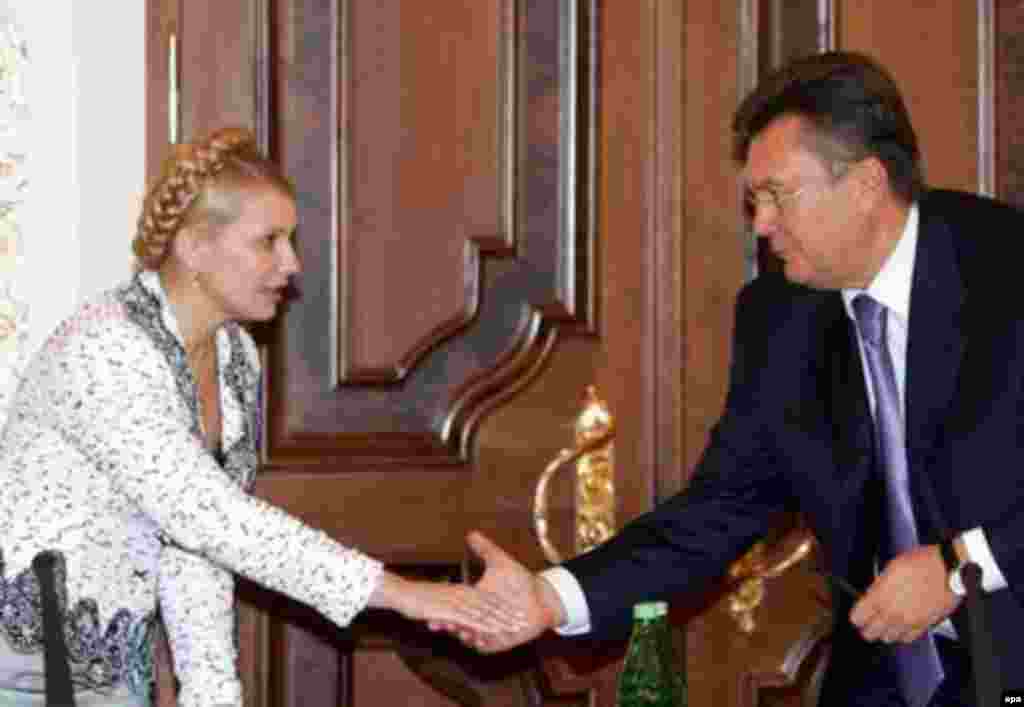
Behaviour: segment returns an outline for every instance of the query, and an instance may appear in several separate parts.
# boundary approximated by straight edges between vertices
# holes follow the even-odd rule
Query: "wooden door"
[[[577,193],[593,184],[578,148],[562,136],[574,127],[561,119],[569,88],[567,73],[558,69],[567,17],[558,4],[358,2],[299,0],[274,7],[269,147],[296,181],[302,223],[300,296],[268,339],[267,464],[259,492],[334,536],[386,560],[402,571],[459,579],[465,556],[463,535],[473,526],[486,528],[528,557],[532,550],[528,480],[557,448],[584,385],[593,380],[596,324],[595,235]],[[280,622],[280,612],[253,601],[265,624],[278,622],[277,695],[282,704],[331,704],[346,698],[354,705],[484,699],[517,701],[519,667],[485,666],[493,677],[476,675],[478,660],[448,641],[386,616],[365,615],[346,633],[311,619]],[[443,654],[451,686],[426,674],[426,659]],[[448,694],[441,697],[410,672],[417,670]],[[544,376],[564,359],[572,375]]]
[[[149,5],[149,163],[151,174],[175,124],[186,141],[228,122],[249,126],[296,183],[299,208],[299,248],[304,267],[295,298],[277,322],[258,331],[266,361],[265,465],[256,490],[261,496],[410,575],[459,580],[466,572],[465,532],[480,527],[535,569],[545,564],[531,529],[532,484],[550,458],[573,440],[571,426],[586,385],[595,384],[617,418],[618,516],[629,519],[683,482],[680,460],[717,410],[725,362],[683,374],[683,337],[692,318],[696,356],[724,350],[735,277],[694,269],[690,282],[727,295],[686,312],[679,301],[682,250],[729,253],[727,273],[739,273],[742,247],[709,233],[706,244],[678,241],[682,210],[678,103],[665,102],[659,86],[681,86],[674,72],[683,49],[679,2],[612,3],[599,11],[595,0],[448,0],[426,3],[410,0],[163,0]],[[538,670],[538,656],[573,653],[555,640],[486,660],[390,615],[367,612],[347,631],[329,625],[309,609],[243,583],[240,629],[248,705],[464,705],[609,704],[616,645],[584,664],[554,661],[546,674]],[[729,196],[693,218],[731,227],[735,213],[731,183],[716,171],[704,182]],[[571,493],[558,492],[550,510],[557,539],[568,545],[573,514]],[[688,420],[679,407],[688,380],[699,386]]]

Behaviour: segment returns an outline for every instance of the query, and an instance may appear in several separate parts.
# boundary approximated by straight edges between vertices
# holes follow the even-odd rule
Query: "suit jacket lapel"
[[[957,263],[952,234],[948,226],[923,207],[913,276],[906,367],[906,439],[912,494],[930,500],[925,505],[931,516],[928,520],[934,532],[945,532],[947,523],[931,495],[931,487],[928,483],[929,459],[934,452],[956,388],[965,341],[962,325],[965,290]]]
[[[853,327],[837,293],[836,298],[836,314],[826,329],[825,351],[830,360],[828,368],[834,445],[836,466],[841,480],[862,478],[863,474],[853,472],[865,472],[873,459],[873,431],[864,378]]]
[[[831,484],[842,484],[871,456],[872,431],[863,376],[853,337],[853,329],[838,293],[829,293],[810,316],[814,319],[808,322],[813,338],[805,354],[811,370],[812,382],[800,397],[795,406],[787,413],[791,428],[798,430],[805,445],[805,459],[820,473],[827,473]]]
[[[869,575],[877,541],[877,528],[864,520],[875,516],[871,509],[878,501],[876,484],[872,485],[874,462],[874,432],[868,402],[865,382],[853,325],[846,313],[840,295],[836,292],[831,320],[824,327],[824,349],[828,362],[827,383],[831,408],[829,416],[833,429],[833,456],[835,464],[836,502],[832,511],[835,530],[836,571],[851,581],[863,584]]]

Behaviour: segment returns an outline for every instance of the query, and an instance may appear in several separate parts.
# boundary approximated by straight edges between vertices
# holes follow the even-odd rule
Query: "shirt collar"
[[[841,293],[848,316],[855,320],[851,302],[858,294],[866,293],[881,303],[905,323],[909,320],[910,297],[918,234],[919,212],[917,204],[913,204],[909,210],[907,220],[897,245],[871,283],[866,289],[852,288],[843,289]]]

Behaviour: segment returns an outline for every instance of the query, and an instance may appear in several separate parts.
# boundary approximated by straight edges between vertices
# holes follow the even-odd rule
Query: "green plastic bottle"
[[[683,672],[684,666],[675,660],[666,602],[647,602],[636,605],[633,610],[634,624],[626,656],[619,679],[617,707],[686,707],[686,688]]]

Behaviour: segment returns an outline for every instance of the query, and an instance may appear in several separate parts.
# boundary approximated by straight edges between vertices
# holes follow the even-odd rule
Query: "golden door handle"
[[[566,559],[550,538],[548,515],[550,480],[562,469],[572,468],[576,470],[575,517],[575,554],[580,554],[605,541],[615,532],[614,447],[614,425],[606,404],[599,398],[593,386],[588,386],[582,410],[575,423],[576,444],[573,449],[562,449],[546,466],[535,486],[533,501],[533,520],[535,533],[542,551],[549,562],[557,564]]]
[[[803,527],[790,531],[780,547],[774,547],[770,557],[766,556],[766,549],[763,542],[756,543],[747,553],[734,563],[730,569],[730,577],[740,580],[752,577],[769,578],[777,577],[809,555],[815,544],[815,538],[807,528]]]
[[[776,563],[765,566],[760,574],[765,577],[778,577],[794,565],[798,563],[808,556],[813,549],[815,544],[815,538],[807,534],[800,539],[787,554],[779,559]]]
[[[765,579],[778,577],[808,556],[814,548],[816,540],[807,528],[801,528],[790,533],[781,552],[772,552],[773,560],[766,556],[767,552],[764,542],[757,542],[740,558],[733,563],[729,570],[729,577],[736,582],[729,595],[729,610],[741,631],[745,633],[751,633],[756,630],[755,611],[763,603],[765,588]]]

